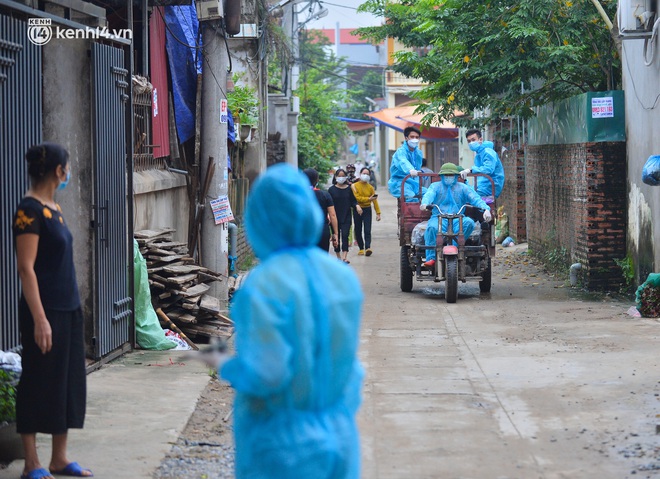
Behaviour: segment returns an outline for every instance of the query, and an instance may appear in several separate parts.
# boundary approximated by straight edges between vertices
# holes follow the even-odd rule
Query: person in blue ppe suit
[[[498,155],[493,148],[494,144],[488,141],[484,142],[482,136],[481,131],[476,129],[471,129],[466,132],[466,137],[470,149],[475,152],[474,166],[470,169],[464,169],[461,173],[462,178],[465,179],[469,173],[480,173],[488,175],[493,179],[495,186],[494,198],[499,197],[503,188],[505,179],[504,169]],[[487,203],[492,204],[493,200],[493,195],[491,182],[487,178],[479,177],[477,179],[476,191]]]
[[[234,430],[236,453],[236,478],[321,479],[357,479],[360,475],[360,457],[358,433],[355,416],[360,404],[363,369],[357,358],[361,309],[363,297],[358,279],[351,268],[317,247],[324,221],[321,210],[306,177],[287,164],[278,164],[267,169],[256,181],[248,198],[245,219],[247,238],[260,262],[251,272],[233,298],[231,314],[236,326],[235,356],[222,364],[218,362],[220,376],[231,383],[236,392],[234,407]]]
[[[398,199],[401,195],[401,186],[403,179],[408,175],[413,176],[407,179],[404,188],[404,197],[406,202],[415,202],[419,201],[415,197],[419,192],[419,178],[417,177],[421,170],[423,157],[419,144],[421,133],[416,127],[408,127],[404,129],[405,142],[393,153],[390,169],[390,178],[388,182],[388,188],[390,193]],[[423,187],[422,194],[427,190]]]
[[[472,187],[458,181],[461,170],[455,165],[451,163],[444,163],[440,170],[441,181],[432,183],[422,199],[420,209],[424,211],[436,204],[445,214],[456,214],[466,203],[483,210],[483,221],[490,222],[492,218],[490,208]],[[433,208],[431,217],[428,221],[424,237],[426,246],[436,246],[436,240],[439,224],[438,212],[437,208]],[[469,237],[474,227],[474,221],[466,215],[463,219],[463,230],[465,237]],[[427,250],[424,266],[429,268],[435,265],[436,252],[434,248]],[[442,232],[447,233],[449,219],[442,219]],[[459,219],[454,219],[453,224],[453,231],[459,231]]]

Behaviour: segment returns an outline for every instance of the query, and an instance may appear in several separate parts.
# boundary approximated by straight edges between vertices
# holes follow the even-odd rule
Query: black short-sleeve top
[[[74,311],[80,307],[80,302],[73,258],[73,238],[66,225],[59,206],[54,210],[32,197],[24,197],[18,206],[13,223],[14,242],[18,236],[25,234],[35,234],[39,236],[37,255],[35,261],[34,268],[38,283],[41,301],[44,308],[61,311]]]
[[[328,212],[328,208],[334,205],[333,200],[329,193],[326,191],[315,189],[314,192],[318,202],[323,212],[325,222],[328,223],[329,219],[327,218]]]

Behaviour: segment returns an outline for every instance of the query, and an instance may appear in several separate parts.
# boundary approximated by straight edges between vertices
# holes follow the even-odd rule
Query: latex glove
[[[229,360],[231,356],[228,352],[227,343],[223,340],[217,340],[212,342],[209,346],[201,350],[192,352],[195,358],[202,361],[207,366],[215,371],[219,371],[223,364]]]
[[[417,177],[419,173],[417,170],[413,169],[412,168],[409,172],[410,175],[414,177]]]
[[[490,210],[485,210],[483,214],[483,218],[485,222],[489,222],[492,220],[492,216]]]
[[[468,174],[472,172],[471,171],[470,169],[465,169],[460,172],[461,179],[462,178],[464,180],[466,179]]]
[[[227,362],[231,357],[229,354],[217,351],[208,351],[200,353],[200,357],[207,366],[215,371],[219,371],[223,364]]]
[[[424,204],[420,204],[420,210],[424,212],[427,211],[428,205]]]

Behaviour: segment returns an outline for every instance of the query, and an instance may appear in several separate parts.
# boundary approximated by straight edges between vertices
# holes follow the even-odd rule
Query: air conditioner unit
[[[223,0],[196,0],[196,6],[197,16],[200,21],[211,20],[222,18],[224,14],[223,7]]]
[[[619,32],[623,38],[632,37],[643,38],[651,35],[652,28],[655,21],[657,8],[657,0],[619,0],[618,16]]]

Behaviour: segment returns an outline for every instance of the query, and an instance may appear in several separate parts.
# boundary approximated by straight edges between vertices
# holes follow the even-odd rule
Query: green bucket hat
[[[444,163],[441,167],[438,173],[440,175],[459,175],[461,171],[459,167],[456,165],[452,163]]]

